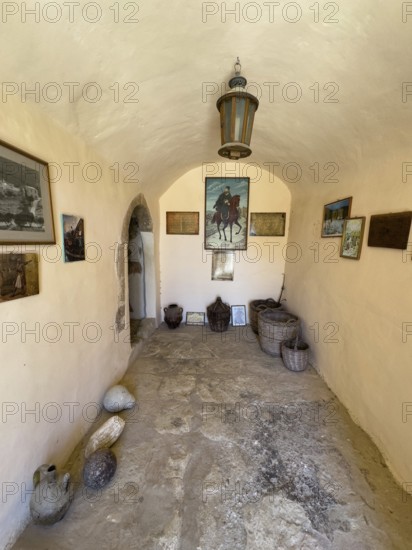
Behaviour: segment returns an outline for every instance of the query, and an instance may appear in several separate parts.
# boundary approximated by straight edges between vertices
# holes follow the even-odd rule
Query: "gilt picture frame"
[[[0,244],[18,244],[22,243],[45,244],[55,244],[55,238],[48,164],[44,161],[20,150],[0,140]]]
[[[365,217],[357,217],[346,219],[344,222],[343,232],[341,246],[340,256],[344,258],[359,260],[361,252],[365,225]]]

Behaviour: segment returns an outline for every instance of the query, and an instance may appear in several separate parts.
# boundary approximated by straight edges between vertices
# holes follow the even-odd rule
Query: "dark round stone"
[[[83,479],[86,486],[93,489],[100,489],[106,485],[113,477],[115,473],[117,465],[117,460],[115,455],[108,447],[94,451],[86,460],[83,472]]]

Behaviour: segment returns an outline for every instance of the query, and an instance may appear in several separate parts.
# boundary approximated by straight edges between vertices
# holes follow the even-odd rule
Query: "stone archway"
[[[156,325],[155,319],[156,303],[153,224],[149,209],[143,194],[139,194],[130,204],[123,221],[121,236],[121,242],[117,245],[116,256],[116,264],[119,287],[118,307],[115,324],[118,332],[125,330],[130,330],[130,341],[132,345],[151,333]],[[144,301],[136,315],[141,319],[131,320],[130,292],[129,285],[130,275],[139,271],[141,276],[133,279],[141,286],[137,289],[133,289],[135,306],[139,299]],[[144,257],[144,265],[137,266],[140,261],[136,259],[135,246],[141,247],[141,258]],[[138,240],[133,242],[130,248],[130,239],[134,239],[138,234]]]

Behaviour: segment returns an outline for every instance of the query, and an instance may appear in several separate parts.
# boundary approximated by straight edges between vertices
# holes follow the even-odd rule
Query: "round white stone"
[[[136,399],[124,386],[120,385],[115,385],[107,391],[104,397],[103,405],[106,410],[110,412],[118,412],[126,409],[130,409],[134,407],[136,403]]]

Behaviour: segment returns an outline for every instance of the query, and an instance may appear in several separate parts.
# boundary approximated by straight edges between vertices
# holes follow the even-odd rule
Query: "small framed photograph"
[[[7,244],[27,243],[54,244],[55,240],[49,177],[48,164],[41,160],[15,148],[3,142],[0,142],[0,243]]]
[[[340,256],[346,258],[358,260],[360,258],[365,224],[365,217],[359,217],[355,218],[350,218],[345,220],[344,222]]]
[[[352,196],[332,203],[330,203],[324,206],[321,237],[340,237],[343,233],[344,220],[350,217],[352,200]]]
[[[212,280],[217,281],[233,281],[234,275],[234,253],[232,252],[214,251],[212,258]]]
[[[186,315],[186,325],[190,325],[199,326],[205,325],[205,313],[203,312],[187,312]]]
[[[235,306],[231,306],[231,314],[232,326],[245,326],[246,324],[246,309],[244,305],[233,305]]]
[[[75,215],[70,215],[62,214],[63,238],[64,262],[70,262],[85,260],[85,251],[84,228],[84,219]]]

